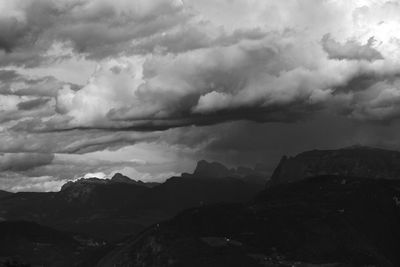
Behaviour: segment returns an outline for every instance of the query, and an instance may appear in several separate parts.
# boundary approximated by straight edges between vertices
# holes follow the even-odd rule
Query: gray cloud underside
[[[397,129],[400,116],[400,39],[395,33],[399,32],[400,5],[392,1],[367,1],[361,6],[354,1],[216,1],[141,0],[129,1],[83,0],[61,1],[39,0],[0,1],[0,6],[9,12],[0,13],[0,146],[2,174],[17,181],[21,189],[33,184],[47,188],[54,186],[46,175],[58,177],[61,172],[72,177],[95,171],[108,171],[131,164],[125,161],[122,165],[98,161],[86,168],[73,160],[63,161],[58,158],[62,155],[79,157],[93,152],[118,150],[128,145],[153,142],[181,146],[198,156],[237,164],[264,161],[271,162],[271,167],[284,150],[296,152],[302,149],[346,145],[358,140],[385,146],[399,142],[388,130],[391,125]],[[91,76],[81,86],[61,81],[42,71],[75,60],[98,64]],[[25,184],[20,173],[31,179],[40,179]],[[27,75],[42,67],[41,76]],[[373,134],[389,142],[382,145]],[[327,129],[322,136],[319,132],[321,128]],[[11,181],[7,188],[14,188]]]
[[[51,100],[48,98],[34,98],[36,99],[28,100],[23,102],[17,103],[18,109],[23,110],[30,110],[35,109],[42,106]]]
[[[346,42],[346,43],[342,44],[336,41],[328,34],[322,38],[322,45],[324,49],[328,54],[330,59],[337,59],[341,60],[345,59],[354,60],[364,60],[373,61],[381,59],[384,59],[381,53],[371,46],[375,43],[374,37],[370,37],[366,45],[362,45],[356,41],[352,40]]]
[[[50,164],[54,158],[54,154],[38,153],[9,153],[7,154],[0,154],[0,171],[25,171],[41,166]]]
[[[14,153],[18,152],[33,153],[37,152],[44,153],[57,153],[80,154],[107,149],[116,149],[128,144],[133,144],[139,142],[147,141],[149,142],[157,140],[159,133],[117,132],[111,134],[108,132],[92,130],[83,132],[74,130],[76,131],[72,131],[55,133],[27,134],[23,132],[19,133],[12,132],[0,133],[0,151],[6,153]]]
[[[159,1],[153,2],[140,1],[131,4],[120,1],[113,3],[106,1],[78,1],[58,2],[42,0],[38,1],[27,0],[29,1],[16,1],[10,5],[11,11],[16,11],[17,16],[0,16],[0,51],[4,50],[0,55],[2,65],[11,63],[32,66],[37,65],[44,60],[52,60],[44,53],[52,46],[55,41],[68,43],[79,53],[83,53],[92,58],[102,58],[117,54],[123,54],[125,50],[129,48],[132,40],[150,36],[160,31],[166,30],[180,23],[184,23],[190,15],[184,12],[178,1]]]

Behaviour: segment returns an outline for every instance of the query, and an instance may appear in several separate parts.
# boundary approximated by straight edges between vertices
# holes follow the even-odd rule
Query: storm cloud
[[[42,106],[47,103],[47,102],[51,100],[47,98],[34,98],[36,99],[26,100],[28,101],[18,103],[18,105],[17,105],[20,110],[29,110],[37,108]]]
[[[54,158],[54,154],[34,153],[9,153],[5,154],[0,154],[0,171],[25,171],[41,166],[50,164]]]
[[[316,0],[294,1],[224,0],[220,1],[142,0],[78,0],[64,1],[42,0],[0,0],[0,147],[2,171],[8,177],[7,188],[13,188],[12,178],[20,188],[59,186],[59,181],[85,174],[84,172],[109,174],[125,167],[140,177],[150,174],[156,177],[190,169],[196,160],[203,158],[222,161],[231,165],[265,161],[272,166],[283,150],[296,152],[301,149],[347,145],[355,142],[385,146],[389,144],[378,141],[398,126],[400,115],[400,23],[400,5],[393,1],[345,0],[325,1]],[[126,147],[133,153],[132,160],[145,161],[145,165],[131,165],[125,160],[120,164],[99,160],[87,168],[68,157],[102,157],[124,155]],[[329,140],[318,138],[317,132],[320,127],[330,129]],[[390,135],[391,146],[400,141]],[[180,155],[188,160],[176,163]],[[136,174],[134,168],[142,168],[142,174]],[[159,154],[172,160],[160,160]],[[69,158],[61,164],[59,158]],[[247,137],[250,131],[253,142]],[[25,184],[24,177],[31,182]]]

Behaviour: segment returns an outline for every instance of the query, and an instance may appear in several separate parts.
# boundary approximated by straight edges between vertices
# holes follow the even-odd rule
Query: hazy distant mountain
[[[350,176],[380,179],[400,179],[400,152],[361,146],[354,146],[352,147],[335,150],[314,150],[301,153],[294,157],[283,157],[274,172],[271,178],[270,184],[274,184],[297,181],[309,177],[320,175],[335,175]]]
[[[152,226],[141,234],[126,241],[103,258],[99,263],[98,267],[118,266],[276,266],[400,266],[400,206],[400,181],[336,176],[320,176],[292,183],[268,188],[253,202],[246,204],[220,204],[191,209],[180,214],[171,220]]]
[[[233,176],[234,172],[230,170],[226,167],[220,163],[216,162],[208,162],[204,160],[202,160],[198,162],[196,167],[193,173],[193,176],[200,177],[212,177],[217,178]]]
[[[256,168],[240,167],[228,169],[227,167],[220,163],[216,162],[209,162],[204,160],[200,160],[197,164],[193,174],[184,174],[183,177],[208,178],[228,178],[226,177],[236,178],[242,180],[247,183],[265,184],[267,177],[267,173],[260,166],[260,164],[256,165]]]

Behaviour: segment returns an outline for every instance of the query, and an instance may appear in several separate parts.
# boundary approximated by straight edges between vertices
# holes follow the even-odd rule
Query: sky
[[[64,182],[82,177],[108,178],[117,172],[146,181],[160,181],[183,172],[191,172],[199,159],[218,161],[231,167],[241,165],[251,167],[260,162],[271,173],[282,155],[290,155],[312,149],[340,148],[357,144],[400,150],[400,2],[383,0],[201,0],[0,0],[0,189],[14,191],[58,191]]]

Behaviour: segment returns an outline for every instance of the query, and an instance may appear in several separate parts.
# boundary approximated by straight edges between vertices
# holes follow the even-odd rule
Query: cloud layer
[[[25,175],[31,177],[38,170],[37,177],[54,177],[54,169],[45,173],[46,166],[54,166],[53,154],[88,154],[98,151],[118,151],[128,145],[156,143],[193,149],[192,153],[201,147],[212,157],[215,148],[203,134],[204,129],[215,129],[231,123],[240,130],[242,121],[273,124],[288,123],[296,125],[330,114],[357,125],[396,125],[400,116],[400,35],[400,4],[394,1],[376,0],[328,0],[285,1],[227,0],[218,1],[144,0],[127,1],[85,0],[56,1],[52,0],[0,0],[0,152],[3,172]],[[71,70],[78,66],[84,67],[97,66],[83,84],[76,84],[77,78],[71,80]],[[172,135],[181,136],[180,130],[191,129],[191,143],[184,144]],[[33,164],[18,165],[30,153]],[[93,168],[81,168],[75,175],[84,175],[84,171],[99,172]]]

